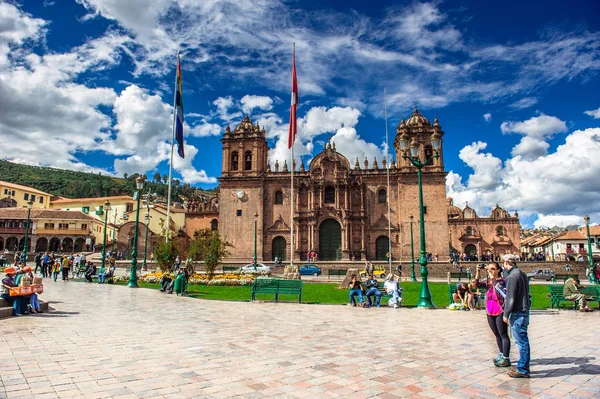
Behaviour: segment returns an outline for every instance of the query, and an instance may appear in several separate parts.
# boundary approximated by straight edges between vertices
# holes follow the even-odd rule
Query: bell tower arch
[[[222,176],[226,177],[243,176],[261,176],[267,169],[268,152],[269,148],[266,139],[266,132],[263,126],[262,130],[258,123],[253,124],[249,116],[247,114],[239,125],[232,131],[228,125],[221,140],[222,144]]]

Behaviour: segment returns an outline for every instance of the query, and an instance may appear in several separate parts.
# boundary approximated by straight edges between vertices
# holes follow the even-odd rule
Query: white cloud
[[[508,121],[501,124],[501,129],[503,133],[517,133],[536,138],[543,138],[554,134],[568,131],[566,123],[555,117],[542,114],[540,116],[531,118],[521,122]]]
[[[220,97],[215,100],[211,103],[217,107],[216,114],[218,117],[224,121],[231,121],[242,116],[241,112],[236,111],[230,114],[228,109],[235,107],[233,99],[230,95],[226,97]]]
[[[246,114],[251,114],[253,109],[257,108],[266,111],[270,111],[273,107],[273,101],[270,97],[266,96],[248,95],[244,95],[240,101],[242,105],[242,109]]]
[[[591,116],[595,119],[600,119],[600,108],[593,110],[584,111],[585,114]]]
[[[449,173],[446,183],[448,195],[454,198],[456,203],[462,204],[466,201],[481,213],[498,203],[506,209],[517,209],[523,215],[544,215],[563,218],[565,222],[570,222],[573,215],[594,215],[595,221],[600,215],[600,190],[597,185],[593,184],[600,173],[600,158],[596,154],[600,153],[600,128],[591,128],[572,132],[565,138],[565,142],[553,152],[529,160],[519,156],[507,159],[502,167],[498,158],[494,162],[490,161],[493,155],[479,153],[485,147],[485,143],[474,143],[461,151],[461,159],[475,171],[469,178],[467,184],[462,183],[460,176],[453,172]],[[482,173],[490,173],[487,181],[484,176],[484,183],[496,181],[492,184],[481,184]],[[542,219],[541,223],[552,224],[554,219]]]
[[[42,30],[46,24],[43,19],[33,18],[29,15],[21,12],[18,8],[11,4],[5,3],[0,3],[0,66],[9,64],[8,56],[12,47],[17,47],[29,39],[34,40],[38,39],[43,32]]]
[[[513,157],[520,156],[527,160],[533,160],[537,158],[546,154],[549,147],[548,143],[544,141],[538,139],[527,136],[522,138],[520,142],[513,148],[511,154]]]
[[[484,120],[487,122],[488,122],[492,119],[492,115],[491,113],[487,113],[483,115]]]
[[[534,97],[527,97],[513,103],[509,105],[510,108],[519,109],[525,109],[531,107],[536,104],[538,103],[538,99]]]
[[[564,227],[583,224],[583,217],[580,215],[571,215],[567,214],[563,215],[559,215],[555,214],[551,215],[546,215],[540,214],[537,219],[534,223],[534,227],[539,228],[543,227],[550,228],[557,226],[560,227]]]

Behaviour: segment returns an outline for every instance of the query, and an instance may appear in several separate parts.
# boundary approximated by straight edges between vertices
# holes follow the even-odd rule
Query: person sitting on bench
[[[85,278],[86,278],[88,282],[93,282],[93,277],[96,273],[96,267],[93,263],[89,262],[88,263],[85,273]]]
[[[115,265],[111,265],[106,273],[100,274],[98,277],[99,283],[102,284],[106,282],[108,282],[106,281],[114,276],[115,269]]]
[[[456,291],[453,295],[453,301],[467,307],[470,310],[475,310],[473,303],[474,298],[470,288],[467,283],[458,283],[456,286]]]
[[[375,303],[376,307],[380,307],[381,297],[382,299],[382,294],[378,288],[378,281],[374,278],[373,274],[369,274],[369,278],[366,282],[367,291],[366,294],[368,303],[367,307],[371,307],[373,304],[373,295],[375,298]]]
[[[351,277],[351,281],[349,285],[350,290],[349,295],[351,306],[357,306],[356,299],[355,297],[358,296],[359,304],[360,302],[361,307],[364,307],[363,293],[362,284],[358,278],[354,273]]]
[[[594,310],[588,307],[586,296],[579,290],[585,287],[580,285],[580,280],[576,277],[572,277],[567,280],[564,285],[563,294],[565,299],[574,301],[577,306],[578,303],[580,312],[591,312]]]
[[[398,309],[403,299],[400,293],[398,282],[395,275],[390,273],[387,277],[387,279],[384,284],[384,288],[387,293],[393,297],[388,301],[388,306],[392,306]]]
[[[173,275],[171,267],[168,267],[166,272],[162,275],[160,284],[161,286],[160,292],[166,292],[169,288],[173,279]]]

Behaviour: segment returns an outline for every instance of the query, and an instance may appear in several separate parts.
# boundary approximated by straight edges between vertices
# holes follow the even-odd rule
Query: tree
[[[161,183],[161,174],[158,172],[157,171],[154,175],[154,181],[157,183]]]
[[[213,231],[209,229],[203,229],[195,233],[188,250],[188,256],[194,260],[199,261],[204,261],[206,268],[209,281],[214,277],[214,272],[219,263],[230,254],[226,248],[234,246],[232,244],[226,241],[219,235],[218,231]]]
[[[129,174],[125,173],[124,172],[123,177],[126,181],[128,177],[128,175]]]
[[[180,180],[178,179],[173,179],[173,183],[177,188],[180,184]]]
[[[164,184],[167,184],[169,179],[168,175],[167,174],[163,174],[163,176],[162,176]]]
[[[154,250],[155,258],[157,266],[161,271],[165,271],[169,266],[173,265],[177,256],[177,250],[173,241],[166,242],[165,238],[161,236]]]

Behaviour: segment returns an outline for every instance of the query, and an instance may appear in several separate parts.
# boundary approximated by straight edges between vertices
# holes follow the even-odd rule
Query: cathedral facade
[[[386,159],[350,160],[335,150],[335,143],[329,142],[308,164],[288,165],[287,160],[275,160],[271,169],[265,129],[253,124],[247,115],[235,129],[227,128],[222,138],[222,172],[219,191],[219,232],[234,245],[230,250],[230,260],[251,260],[254,254],[254,235],[255,228],[257,260],[270,261],[277,257],[290,260],[290,223],[294,223],[294,261],[305,261],[307,251],[317,251],[318,261],[353,260],[386,260],[390,241],[393,261],[409,260],[411,247],[411,215],[415,253],[419,251],[419,204],[417,171],[400,151],[400,136],[411,139],[411,146],[418,146],[421,160],[431,157],[433,153],[431,136],[443,137],[444,133],[437,119],[431,124],[416,108],[408,119],[398,123],[394,144],[396,161],[387,166]],[[443,146],[438,157],[422,169],[423,192],[425,211],[424,215],[427,251],[433,253],[448,254],[450,243],[446,194]],[[294,167],[294,208],[291,210],[291,167]],[[391,235],[388,230],[388,199],[390,203]],[[390,167],[390,188],[388,193],[386,169]]]

